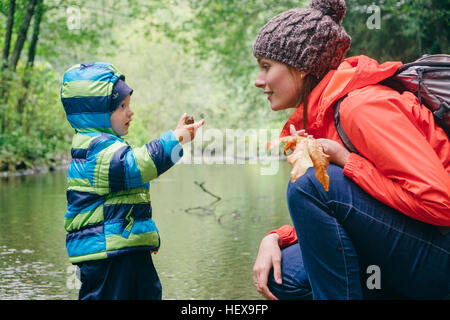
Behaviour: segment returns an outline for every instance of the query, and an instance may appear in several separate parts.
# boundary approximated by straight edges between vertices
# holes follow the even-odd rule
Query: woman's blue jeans
[[[289,211],[300,242],[282,250],[282,286],[274,283],[272,271],[269,278],[269,288],[279,299],[441,299],[450,298],[450,232],[444,235],[434,226],[413,219],[374,199],[350,179],[344,176],[342,168],[330,163],[327,171],[330,178],[330,187],[327,193],[316,178],[314,168],[309,168],[306,174],[288,185],[287,196]]]

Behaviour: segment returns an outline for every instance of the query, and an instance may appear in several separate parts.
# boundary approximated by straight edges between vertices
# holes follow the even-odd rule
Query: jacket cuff
[[[165,154],[171,158],[173,164],[175,164],[183,155],[183,151],[182,146],[179,142],[177,138],[172,130],[170,130],[161,135],[161,137],[157,140],[159,140],[164,150]]]
[[[348,177],[352,179],[356,176],[358,171],[362,168],[362,162],[366,159],[362,157],[355,153],[350,153],[350,154],[346,163],[343,169],[343,174]]]
[[[267,235],[275,233],[278,234],[279,238],[279,244],[280,248],[284,248],[289,246],[297,242],[297,235],[296,235],[294,227],[289,225],[284,225],[278,229],[270,231]]]

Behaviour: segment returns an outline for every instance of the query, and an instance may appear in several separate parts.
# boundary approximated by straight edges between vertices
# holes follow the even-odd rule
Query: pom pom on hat
[[[310,4],[310,8],[315,9],[321,11],[325,15],[330,16],[336,23],[340,24],[345,16],[346,10],[346,5],[344,0],[312,0]]]

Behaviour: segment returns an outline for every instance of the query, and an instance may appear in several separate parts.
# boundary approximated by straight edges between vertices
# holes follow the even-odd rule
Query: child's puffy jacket
[[[61,98],[68,120],[77,133],[73,137],[71,153],[72,157],[68,170],[67,210],[64,225],[67,232],[66,245],[70,261],[74,263],[111,257],[133,250],[158,250],[160,243],[159,233],[152,218],[152,209],[150,201],[149,182],[170,168],[182,155],[181,146],[172,131],[165,132],[159,139],[154,140],[139,148],[132,148],[113,132],[110,123],[112,89],[117,79],[126,79],[112,64],[98,62],[90,64],[78,64],[67,70],[63,78]]]
[[[326,138],[342,143],[337,133],[333,116],[333,105],[340,98],[348,94],[340,106],[341,125],[349,138],[362,156],[352,153],[342,172],[373,197],[414,219],[438,226],[450,226],[450,141],[443,129],[437,126],[430,110],[420,105],[416,96],[410,92],[401,93],[377,83],[395,74],[402,62],[387,62],[380,64],[364,55],[346,58],[337,69],[329,72],[311,93],[308,99],[308,125],[307,132],[317,138]],[[294,124],[298,131],[303,125],[302,108],[298,108],[285,124],[281,136],[289,135],[289,125]],[[284,226],[278,230],[282,246],[297,241],[293,227]]]

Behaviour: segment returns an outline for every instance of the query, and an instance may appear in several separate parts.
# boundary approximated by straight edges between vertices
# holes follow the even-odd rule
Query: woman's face
[[[268,95],[268,99],[270,103],[272,110],[277,111],[289,108],[295,108],[299,106],[299,97],[300,89],[303,84],[303,78],[305,74],[303,71],[294,70],[294,71],[284,64],[267,58],[259,58],[258,61],[260,71],[255,82],[255,86],[264,90],[264,93]]]

